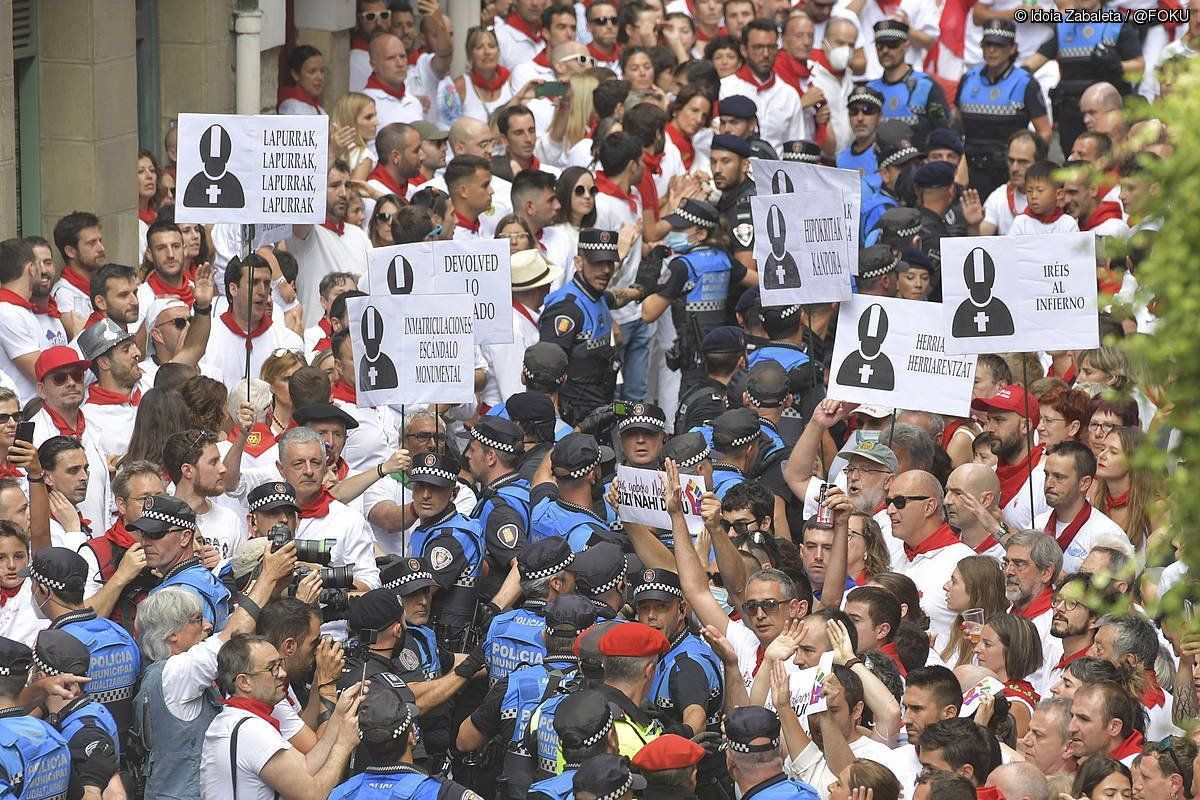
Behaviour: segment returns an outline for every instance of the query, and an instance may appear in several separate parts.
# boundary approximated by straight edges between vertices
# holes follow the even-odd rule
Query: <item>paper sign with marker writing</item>
[[[176,221],[181,223],[286,224],[318,224],[326,220],[326,196],[328,161],[328,116],[179,114]]]
[[[444,241],[425,242],[372,249],[369,253],[368,272],[371,295],[466,294],[472,298],[472,312],[475,318],[475,345],[500,344],[513,342],[511,287],[510,247],[505,239],[466,242]]]
[[[961,717],[969,717],[974,714],[985,696],[996,696],[1004,691],[1004,684],[997,678],[990,676],[985,676],[964,693],[959,715]]]
[[[665,491],[666,473],[658,470],[649,470],[623,466],[617,466],[618,504],[619,520],[669,530],[673,527],[666,506]],[[704,479],[700,476],[680,474],[680,481],[683,505],[689,532],[695,536],[703,529],[703,521],[700,515],[701,499],[707,490]]]
[[[840,306],[828,391],[829,398],[852,402],[927,411],[964,417],[969,415],[976,361],[975,355],[949,355],[945,352],[940,304],[856,294]]]
[[[763,307],[845,301],[851,296],[850,274],[851,252],[847,239],[841,191],[815,191],[802,194],[758,195],[750,198],[755,231],[754,248]]]
[[[1095,235],[1087,232],[1008,237],[962,237],[941,239],[944,331],[947,352],[965,354],[1089,349],[1099,346]]]
[[[404,295],[384,295],[352,298],[347,301],[347,312],[356,372],[357,404],[361,407],[398,404],[474,402],[474,362],[472,297],[460,294],[432,296]]]
[[[758,196],[798,193],[803,200],[811,192],[833,191],[841,194],[846,241],[849,247],[851,274],[858,275],[858,251],[861,246],[859,230],[861,211],[861,179],[856,171],[804,163],[757,159],[751,159],[751,174]],[[760,220],[755,216],[756,227]]]

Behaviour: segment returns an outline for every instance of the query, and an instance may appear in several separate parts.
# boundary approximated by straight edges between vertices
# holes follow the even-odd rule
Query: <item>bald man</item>
[[[420,101],[413,95],[406,94],[405,83],[408,71],[407,54],[404,43],[397,37],[389,33],[375,36],[369,44],[369,61],[372,71],[363,92],[375,101],[379,129],[396,122],[411,123],[423,118],[424,114]]]
[[[888,490],[886,511],[892,524],[892,535],[903,543],[904,559],[898,571],[912,579],[921,595],[921,607],[930,619],[929,631],[936,636],[933,649],[941,649],[947,642],[954,616],[947,606],[944,585],[960,559],[976,554],[963,543],[944,520],[944,494],[940,484],[932,474],[921,470],[910,470],[897,475]]]
[[[1121,94],[1115,86],[1107,82],[1101,82],[1089,86],[1084,92],[1080,100],[1080,108],[1086,130],[1108,134],[1115,143],[1127,138],[1128,130],[1122,111],[1123,103]]]
[[[450,126],[448,140],[447,163],[458,156],[471,155],[483,158],[490,162],[495,144],[495,134],[487,124],[468,116],[461,116]],[[479,217],[479,238],[492,238],[498,221],[512,212],[511,199],[512,183],[493,174],[491,181],[493,208]],[[426,184],[449,194],[442,174],[438,174]]]
[[[1048,780],[1037,767],[1026,762],[1012,762],[998,767],[991,772],[985,785],[997,789],[1006,800],[1049,800],[1050,788]]]
[[[958,467],[948,476],[945,506],[948,523],[957,531],[962,542],[972,548],[975,554],[991,556],[999,562],[1004,559],[1004,549],[996,538],[1000,525],[993,515],[997,508],[1000,489],[999,481],[994,470],[983,464],[968,463]]]

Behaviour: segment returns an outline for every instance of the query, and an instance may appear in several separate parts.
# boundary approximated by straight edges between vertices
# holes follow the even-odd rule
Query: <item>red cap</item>
[[[86,369],[91,365],[77,351],[67,346],[55,346],[44,351],[40,354],[35,363],[35,373],[37,381],[42,381],[47,374],[58,369],[73,367]]]
[[[677,734],[664,734],[653,740],[641,748],[631,761],[633,765],[643,771],[654,771],[680,769],[697,764],[705,756],[705,749],[698,744]]]
[[[667,652],[670,648],[669,642],[661,632],[644,624],[635,621],[612,626],[599,641],[599,651],[603,656],[635,657],[658,656]]]
[[[972,409],[982,411],[1000,411],[1017,413],[1026,418],[1036,427],[1040,419],[1040,410],[1037,398],[1027,394],[1023,387],[1016,385],[1010,385],[1001,388],[995,396],[988,398],[977,398],[972,401]]]

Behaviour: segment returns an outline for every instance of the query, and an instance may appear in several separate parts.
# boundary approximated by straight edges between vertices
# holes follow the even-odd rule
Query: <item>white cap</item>
[[[893,408],[876,405],[862,404],[851,410],[850,414],[862,414],[877,419],[883,419],[892,416],[894,412]]]

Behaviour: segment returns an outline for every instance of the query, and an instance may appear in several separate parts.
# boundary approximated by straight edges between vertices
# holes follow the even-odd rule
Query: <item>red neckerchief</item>
[[[97,310],[94,310],[85,322],[84,329],[88,328],[100,322],[105,318],[104,314]]]
[[[1120,760],[1129,756],[1138,754],[1142,752],[1144,743],[1144,736],[1138,731],[1134,730],[1120,745],[1108,754],[1109,758],[1120,761]]]
[[[330,506],[335,499],[331,493],[326,488],[322,488],[314,500],[309,503],[300,506],[299,517],[303,519],[323,518],[328,515]]]
[[[140,390],[135,389],[132,395],[123,395],[116,391],[103,388],[97,383],[93,383],[89,388],[86,402],[93,405],[123,405],[127,404],[137,406],[141,398]]]
[[[863,586],[869,583],[872,577],[866,570],[853,577],[857,586]]]
[[[684,135],[674,124],[669,122],[665,125],[665,130],[668,136],[678,149],[680,153],[684,167],[690,170],[695,158],[695,150],[694,145],[690,138]]]
[[[86,419],[84,414],[77,410],[77,425],[73,426],[61,415],[46,403],[43,407],[61,435],[79,438],[83,435],[86,425]]]
[[[247,438],[243,452],[258,457],[269,450],[276,443],[276,438],[272,431],[270,426],[264,423],[256,423],[252,428]],[[232,431],[227,438],[231,442],[235,439],[235,435]]]
[[[884,654],[891,658],[895,664],[902,677],[907,677],[907,672],[901,661],[895,642],[888,642],[878,648],[879,652]]]
[[[553,69],[549,61],[549,53],[548,48],[544,48],[538,52],[533,59],[533,63],[547,69]]]
[[[810,60],[821,65],[830,73],[835,76],[840,78],[844,74],[845,70],[834,70],[829,63],[823,50],[815,49],[811,53]]]
[[[1061,535],[1057,534],[1057,510],[1052,510],[1045,528],[1045,533],[1056,538],[1061,549],[1065,552],[1075,537],[1090,517],[1092,510],[1091,504],[1085,501],[1082,509],[1076,515]]]
[[[757,674],[763,662],[765,655],[765,649],[760,643],[756,651],[756,663],[754,669],[754,674]]]
[[[382,161],[367,175],[367,181],[376,180],[383,184],[390,192],[404,198],[405,192],[393,176],[387,170]],[[338,231],[339,236],[343,234]]]
[[[422,185],[432,179],[419,172],[416,176],[408,180],[408,186],[414,188]]]
[[[655,174],[661,174],[661,161],[663,154],[661,153],[653,157],[643,156],[644,163],[646,158],[653,158],[657,170],[653,170],[648,166],[643,171],[642,178],[638,186],[639,195],[644,198],[645,210],[657,221],[660,217],[660,208],[661,204],[654,178]]]
[[[1139,694],[1139,699],[1143,706],[1148,708],[1152,708],[1164,706],[1165,702],[1165,692],[1157,681],[1156,676],[1153,670],[1145,669],[1146,679],[1146,683]]]
[[[335,475],[339,481],[344,480],[349,474],[349,467],[347,462],[340,456],[335,466]]]
[[[973,548],[974,552],[978,555],[983,555],[992,548],[998,545],[998,542],[994,534],[987,534],[989,535]]]
[[[176,287],[169,284],[155,271],[151,271],[148,276],[146,282],[150,287],[156,297],[176,297],[190,307],[194,305],[193,289],[189,282],[181,276],[182,288]]]
[[[765,81],[761,81],[750,69],[748,65],[744,65],[735,73],[737,77],[750,84],[755,88],[756,93],[760,93],[765,90],[772,88],[775,82],[776,74],[772,72],[769,78]]]
[[[653,155],[643,154],[642,158],[645,168],[653,175],[659,175],[662,171],[661,163],[665,155],[665,151]]]
[[[0,478],[10,478],[19,479],[25,477],[24,473],[17,467],[6,461],[0,464]]]
[[[420,58],[425,52],[419,48],[415,47],[407,53],[407,62],[410,67],[415,66]]]
[[[1123,273],[1111,267],[1102,268],[1101,273],[1098,277],[1098,291],[1103,294],[1116,295],[1121,289],[1123,285]]]
[[[940,443],[942,449],[946,449],[957,430],[965,424],[967,420],[960,418],[951,418],[944,428]]]
[[[535,43],[539,43],[543,42],[542,32],[540,26],[536,29],[531,28],[528,23],[519,16],[516,11],[512,11],[504,21],[507,25],[519,31]]]
[[[1011,184],[1005,184],[1006,192],[1006,197],[1009,209],[1014,217],[1018,215],[1015,204],[1015,191]]]
[[[475,87],[490,92],[496,92],[500,90],[507,81],[510,75],[510,71],[506,68],[502,66],[497,66],[495,76],[491,79],[486,78],[478,73],[475,69],[469,70],[468,74],[471,82]]]
[[[71,285],[86,295],[90,297],[90,278],[83,276],[70,267],[66,267],[61,273],[60,278],[66,281]]]
[[[318,326],[324,333],[326,337],[332,336],[333,332],[330,320],[326,317],[321,317],[318,322]]]
[[[151,208],[148,208],[144,210],[139,209],[138,214],[140,220],[148,225],[153,225],[157,218],[157,211]]]
[[[1047,587],[1040,594],[1035,597],[1023,608],[1017,609],[1015,605],[1010,609],[1010,613],[1023,617],[1032,621],[1040,615],[1050,610],[1053,592],[1051,588]]]
[[[23,583],[11,589],[0,588],[0,607],[5,606],[7,602],[17,595],[22,587]]]
[[[1034,689],[1031,683],[1025,680],[1022,679],[1018,680],[1010,680],[1005,683],[1003,695],[1007,697],[1018,699],[1024,699],[1032,707],[1036,708],[1040,700],[1040,696]]]
[[[41,316],[48,316],[55,319],[61,319],[61,312],[53,296],[49,295],[46,298],[46,303],[44,307],[39,308],[37,304],[33,302],[33,309],[35,314]]]
[[[1062,380],[1070,385],[1074,384],[1076,377],[1076,366],[1073,360],[1071,364],[1063,376],[1061,376]],[[1047,369],[1046,377],[1060,377],[1055,374],[1053,361]],[[1104,291],[1103,286],[1101,286],[1101,291]],[[1121,287],[1118,284],[1117,289]],[[1112,294],[1116,292],[1108,292]]]
[[[1130,492],[1128,491],[1116,497],[1112,496],[1106,488],[1105,496],[1106,500],[1106,508],[1109,510],[1119,509],[1128,506]]]
[[[594,178],[596,187],[599,192],[622,200],[627,203],[631,211],[635,216],[638,214],[637,203],[633,197],[631,192],[627,193],[618,186],[602,171],[597,171]]]
[[[478,219],[471,221],[464,216],[456,209],[455,211],[456,223],[458,227],[462,227],[477,235],[480,230],[480,223]]]
[[[365,85],[365,89],[375,89],[380,90],[398,100],[403,100],[405,96],[405,85],[402,83],[398,89],[394,89],[382,82],[373,71]]]
[[[994,786],[976,787],[976,796],[977,800],[1006,800],[1003,794]]]
[[[245,697],[222,698],[225,705],[248,712],[262,719],[272,725],[276,731],[280,731],[280,723],[271,715],[273,707],[264,702]]]
[[[1024,460],[1015,465],[997,463],[996,472],[1001,487],[1000,506],[1004,507],[1015,497],[1030,476],[1033,469],[1040,461],[1043,450],[1043,445],[1037,445]]]
[[[1021,214],[1032,218],[1044,224],[1050,224],[1055,222],[1066,213],[1061,209],[1057,207],[1054,211],[1047,214],[1038,214],[1032,211],[1032,207],[1027,207]]]
[[[809,64],[793,57],[785,50],[781,49],[777,54],[774,69],[774,73],[799,92],[803,92],[803,86],[810,80],[811,72]]]
[[[230,309],[225,311],[220,315],[220,319],[229,330],[238,337],[246,340],[246,344],[247,350],[253,350],[253,339],[257,338],[266,332],[271,326],[271,316],[266,314],[255,328],[247,334],[239,325]]]
[[[18,294],[8,289],[0,288],[0,303],[6,303],[11,304],[29,311],[32,313],[37,313],[31,302]]]
[[[905,554],[910,561],[918,555],[932,552],[962,541],[953,533],[948,523],[943,524],[914,548],[905,543],[903,547]]]
[[[614,63],[619,61],[621,49],[619,43],[614,43],[610,51],[606,52],[599,47],[594,40],[587,45],[589,52],[597,62],[601,62]]]
[[[352,404],[356,404],[356,389],[341,379],[332,384],[331,398]]]
[[[350,46],[352,50],[369,51],[369,41],[366,39],[356,35],[352,37]]]
[[[1064,655],[1055,666],[1054,669],[1059,671],[1063,670],[1074,661],[1087,656],[1090,647],[1090,643],[1080,650],[1074,653],[1068,655]]]
[[[531,312],[520,301],[513,299],[512,304],[513,309],[528,321],[532,325],[536,328],[538,327],[538,323],[534,318]]]
[[[104,536],[115,545],[128,550],[136,541],[128,531],[123,520],[119,518],[105,533]]]
[[[344,235],[345,229],[345,221],[341,220],[331,224],[328,218],[319,225],[340,237]]]
[[[298,86],[282,86],[277,91],[277,107],[286,100],[290,99],[299,101],[312,107],[319,112],[322,111],[318,98],[311,95]]]
[[[1120,204],[1112,201],[1102,201],[1095,210],[1080,227],[1081,231],[1090,231],[1107,221],[1115,219],[1122,220],[1123,216],[1122,210]]]

